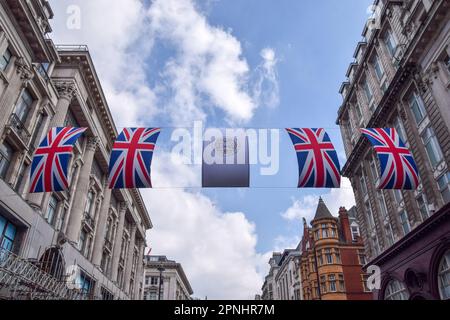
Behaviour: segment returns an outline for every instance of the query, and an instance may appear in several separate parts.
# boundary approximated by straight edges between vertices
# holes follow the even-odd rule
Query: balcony
[[[30,141],[31,135],[28,131],[23,123],[18,116],[14,112],[10,117],[9,119],[6,127],[12,131],[15,135],[22,143],[26,147]]]
[[[105,238],[104,243],[105,248],[109,250],[111,253],[112,249],[112,243],[109,239]]]
[[[87,226],[93,231],[95,227],[95,221],[88,213],[84,213],[83,221],[86,226]]]

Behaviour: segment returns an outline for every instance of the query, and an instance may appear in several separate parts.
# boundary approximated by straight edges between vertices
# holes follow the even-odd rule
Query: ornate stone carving
[[[119,214],[122,214],[127,208],[127,202],[125,201],[123,201],[119,203]]]
[[[25,86],[27,85],[29,81],[31,81],[33,77],[33,73],[31,69],[27,64],[24,58],[20,57],[15,61],[16,69],[17,74],[21,77],[19,78],[24,82]]]
[[[94,136],[93,137],[89,137],[87,145],[87,149],[93,151],[95,151],[96,150],[98,146],[100,141],[98,137]]]
[[[60,98],[68,99],[70,101],[76,95],[77,91],[75,84],[72,82],[57,82],[56,81],[55,86],[58,92]]]

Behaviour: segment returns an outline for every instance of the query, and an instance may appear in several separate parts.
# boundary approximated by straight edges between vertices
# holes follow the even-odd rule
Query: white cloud
[[[276,67],[278,62],[274,48],[265,48],[261,50],[260,55],[263,59],[260,65],[255,70],[256,79],[254,83],[253,92],[254,101],[260,106],[276,107],[279,103],[279,87],[278,76]]]
[[[342,178],[341,188],[337,189],[332,189],[329,193],[322,195],[323,200],[333,215],[337,216],[340,207],[343,206],[349,209],[355,204],[354,196],[350,181],[346,178]],[[287,220],[301,220],[303,217],[307,220],[308,224],[314,217],[318,202],[320,196],[312,195],[308,195],[300,199],[293,198],[291,206],[283,212],[280,215]]]
[[[251,98],[245,89],[249,68],[245,59],[241,57],[242,51],[240,42],[228,32],[220,28],[210,25],[206,19],[197,9],[191,0],[155,0],[147,13],[150,19],[150,29],[154,36],[175,46],[176,54],[166,65],[165,75],[169,79],[173,95],[169,105],[169,111],[173,113],[176,123],[201,119],[205,118],[204,108],[205,98],[224,111],[229,118],[234,121],[247,121],[251,119],[256,107]]]

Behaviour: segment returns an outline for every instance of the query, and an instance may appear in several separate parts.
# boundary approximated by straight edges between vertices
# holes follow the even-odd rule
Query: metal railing
[[[65,280],[59,280],[41,269],[38,263],[22,258],[7,250],[0,248],[0,298],[4,299],[25,300],[84,300],[90,298],[78,290],[68,288]]]
[[[84,215],[83,220],[86,225],[90,228],[92,229],[90,230],[94,230],[95,226],[95,222],[93,218],[89,214],[85,212]]]
[[[55,46],[57,50],[58,51],[89,51],[89,50],[87,45],[57,45]]]
[[[10,117],[8,122],[8,126],[12,129],[14,130],[14,131],[24,143],[26,145],[31,137],[31,135],[26,128],[24,124],[18,116],[17,114],[13,113]]]

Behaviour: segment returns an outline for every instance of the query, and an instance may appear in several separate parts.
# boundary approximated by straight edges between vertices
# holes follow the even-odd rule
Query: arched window
[[[450,249],[445,252],[445,253],[440,262],[438,272],[438,282],[440,298],[444,300],[450,299]]]
[[[395,279],[391,279],[393,280],[390,280],[386,287],[384,294],[384,300],[408,300],[409,298],[409,294],[405,287],[403,283]]]

